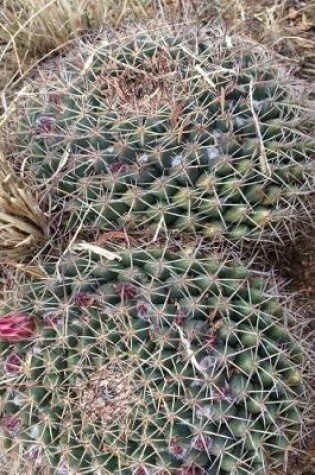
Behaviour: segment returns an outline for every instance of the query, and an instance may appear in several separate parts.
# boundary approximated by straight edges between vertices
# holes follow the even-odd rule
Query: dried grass
[[[36,0],[4,0],[4,4],[0,12],[0,39],[6,43],[8,48],[13,48],[19,61],[23,61],[27,56],[40,57],[50,52],[66,45],[75,38],[79,38],[84,32],[94,30],[107,25],[117,28],[125,19],[129,21],[143,19],[150,16],[158,16],[163,17],[180,12],[189,15],[192,10],[196,10],[195,0],[157,0]]]
[[[209,5],[207,0],[62,0],[0,0],[0,89],[1,93],[0,112],[0,126],[6,119],[6,113],[10,106],[15,94],[40,63],[70,48],[85,35],[97,35],[107,29],[120,29],[122,24],[127,29],[129,24],[158,17],[163,21],[172,18],[208,17],[208,11],[217,11],[213,4]]]
[[[119,2],[112,0],[24,0],[6,0],[0,19],[0,36],[8,45],[12,45],[20,60],[25,56],[41,56],[65,44],[71,40],[80,36],[85,30],[97,28],[106,21],[118,22],[127,15],[133,14],[138,15],[145,14],[145,8],[146,0],[126,0]]]
[[[47,230],[46,217],[40,209],[33,195],[19,179],[10,165],[0,151],[0,264],[6,264],[10,261],[21,262],[31,255],[38,246],[42,242],[47,238]]]

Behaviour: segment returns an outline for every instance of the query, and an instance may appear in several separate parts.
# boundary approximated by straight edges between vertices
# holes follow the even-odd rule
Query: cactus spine
[[[19,308],[36,320],[38,329],[34,337],[15,346],[3,343],[2,390],[9,380],[1,419],[7,450],[17,447],[26,461],[36,454],[38,467],[50,467],[51,473],[59,474],[63,467],[79,474],[132,475],[136,473],[180,475],[194,469],[199,473],[235,474],[244,473],[263,473],[268,458],[276,461],[298,436],[302,422],[304,385],[301,370],[304,358],[301,346],[289,332],[293,317],[272,294],[263,276],[251,272],[239,261],[206,249],[171,250],[166,246],[122,250],[114,254],[115,259],[107,262],[94,255],[72,254],[59,263],[58,271],[49,264],[47,280],[27,284],[3,311],[7,312]]]
[[[63,229],[135,230],[156,232],[157,225],[161,235],[181,233],[199,234],[210,239],[223,236],[237,242],[243,239],[269,239],[288,233],[292,221],[306,214],[309,193],[314,185],[314,168],[310,159],[314,153],[314,140],[310,135],[311,119],[295,98],[293,90],[262,48],[233,39],[234,46],[194,28],[177,31],[166,27],[162,30],[134,34],[113,43],[102,44],[61,63],[58,76],[46,77],[35,97],[28,99],[14,136],[13,154],[16,160],[41,183],[54,203],[54,210],[62,215]]]

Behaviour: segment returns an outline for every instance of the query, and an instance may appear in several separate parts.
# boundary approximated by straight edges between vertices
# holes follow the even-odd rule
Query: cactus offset
[[[300,345],[290,333],[293,317],[268,287],[267,275],[250,272],[238,260],[203,249],[186,249],[152,248],[116,250],[109,262],[93,254],[69,254],[54,268],[53,264],[46,265],[47,279],[26,284],[2,311],[8,313],[18,309],[36,320],[37,330],[33,337],[14,345],[2,341],[2,395],[1,426],[3,439],[8,451],[17,449],[24,463],[31,463],[40,469],[44,467],[54,474],[62,473],[119,475],[241,474],[262,474],[269,463],[277,463],[298,439],[301,427],[305,386],[302,375],[304,356]]]
[[[46,73],[34,98],[27,100],[13,138],[13,154],[16,161],[42,184],[55,208],[63,217],[63,229],[147,230],[167,235],[171,232],[199,234],[209,238],[226,236],[230,240],[238,241],[244,238],[269,239],[289,232],[293,221],[306,215],[308,196],[314,185],[314,175],[310,159],[315,152],[314,141],[310,135],[312,124],[309,115],[294,96],[294,92],[281,70],[272,63],[272,57],[262,48],[234,38],[234,46],[206,32],[192,28],[179,28],[177,34],[169,27],[157,31],[136,33],[132,36],[85,49],[70,60],[60,62],[58,74]]]

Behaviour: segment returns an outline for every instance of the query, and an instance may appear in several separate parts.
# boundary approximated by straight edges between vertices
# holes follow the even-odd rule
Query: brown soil
[[[287,276],[292,279],[291,284],[291,291],[300,292],[301,303],[304,304],[304,307],[310,320],[309,329],[310,333],[309,338],[314,351],[315,349],[315,259],[315,238],[314,229],[312,234],[310,230],[309,236],[300,241],[297,246],[293,251],[291,256],[290,263],[286,270]],[[290,461],[287,475],[315,475],[315,433],[314,429],[309,439],[306,448],[305,453],[295,457]],[[278,471],[276,475],[282,475],[283,471]],[[311,415],[314,419],[314,414]]]

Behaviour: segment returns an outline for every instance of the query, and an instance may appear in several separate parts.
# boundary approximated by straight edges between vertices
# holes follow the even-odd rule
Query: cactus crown
[[[248,271],[239,261],[206,249],[145,248],[141,249],[125,249],[113,254],[114,260],[107,262],[95,255],[71,254],[55,268],[51,264],[46,267],[47,279],[26,285],[4,310],[22,309],[37,321],[38,331],[32,340],[13,345],[3,342],[2,382],[9,385],[3,402],[1,422],[4,441],[9,451],[17,447],[25,462],[32,460],[38,468],[46,466],[54,473],[109,474],[113,475],[218,473],[263,473],[267,456],[276,461],[298,435],[301,425],[304,389],[301,373],[303,353],[298,343],[290,334],[291,316],[274,297],[265,276]]]
[[[312,185],[310,157],[314,152],[314,140],[307,136],[310,126],[307,114],[295,98],[283,75],[272,63],[272,57],[261,48],[232,38],[234,44],[193,28],[164,29],[137,33],[111,43],[105,42],[76,54],[72,59],[60,63],[58,71],[47,73],[34,97],[27,100],[14,137],[13,155],[18,163],[41,183],[54,206],[54,211],[62,215],[63,231],[76,229],[137,230],[165,234],[187,232],[212,238],[218,236],[238,241],[242,238],[270,238],[270,232],[275,236],[288,229],[292,217],[305,214],[307,197]]]

